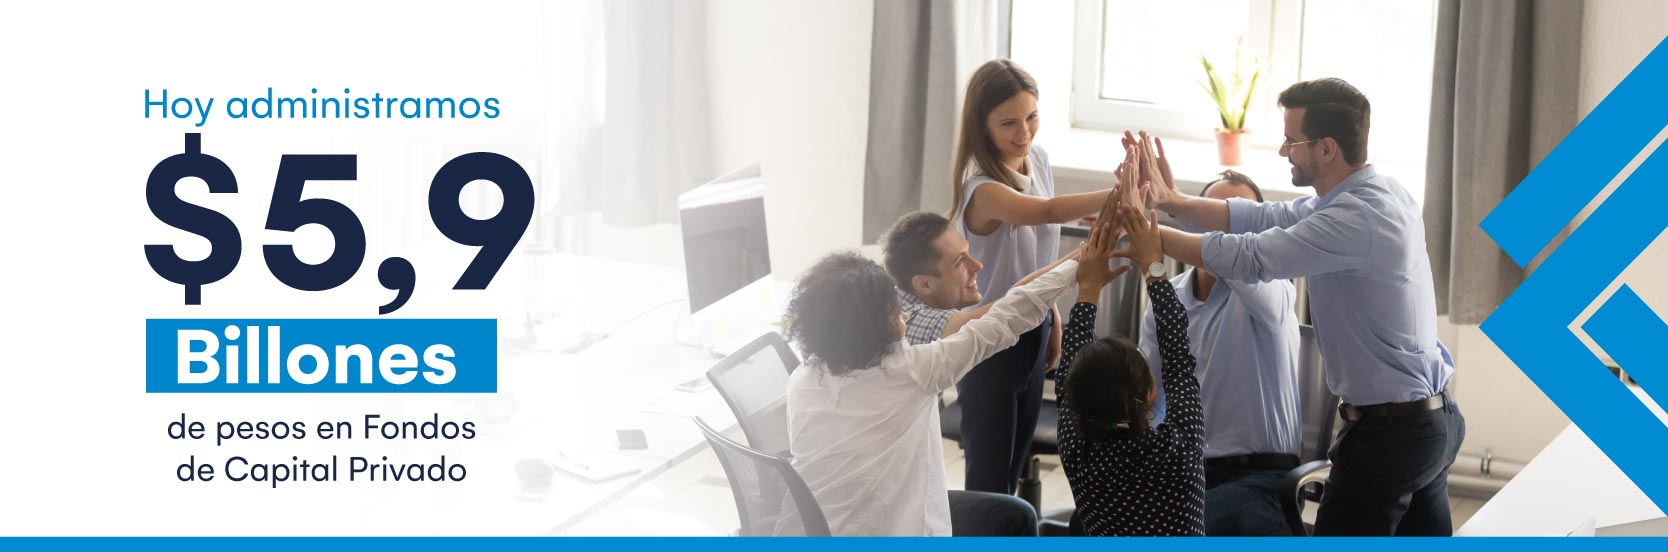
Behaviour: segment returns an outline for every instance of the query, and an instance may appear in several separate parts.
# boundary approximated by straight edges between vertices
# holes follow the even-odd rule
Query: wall
[[[793,278],[828,251],[860,246],[873,9],[873,3],[833,0],[784,2],[760,0],[726,0],[710,3],[712,66],[715,73],[713,119],[718,127],[717,153],[720,167],[738,167],[760,161],[767,183],[767,205],[773,269],[778,278]]]

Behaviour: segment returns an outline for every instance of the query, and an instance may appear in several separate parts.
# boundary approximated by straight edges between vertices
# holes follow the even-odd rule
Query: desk
[[[1465,536],[1562,536],[1574,530],[1588,518],[1593,518],[1598,528],[1660,517],[1664,515],[1585,434],[1572,424],[1550,443],[1464,525],[1455,534]],[[1632,391],[1661,419],[1668,423],[1668,416],[1635,386]]]

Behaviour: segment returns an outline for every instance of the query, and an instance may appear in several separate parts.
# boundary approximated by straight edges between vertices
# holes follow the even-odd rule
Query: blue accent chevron
[[[1574,335],[1569,325],[1668,227],[1668,209],[1662,209],[1661,183],[1668,180],[1668,148],[1659,148],[1606,199],[1482,325],[1481,329],[1660,508],[1668,507],[1668,470],[1659,469],[1663,443],[1668,443],[1668,428]],[[1520,264],[1525,263],[1618,172],[1668,124],[1668,102],[1660,102],[1663,83],[1668,81],[1668,47],[1660,45],[1484,222],[1482,228]],[[1583,326],[1618,360],[1654,376],[1668,360],[1662,347],[1668,328],[1626,287]]]
[[[1657,46],[1479,225],[1520,266],[1526,266],[1636,155],[1650,141],[1668,124],[1668,101],[1664,101],[1664,91],[1668,89],[1668,40]]]
[[[1583,326],[1583,330],[1631,377],[1652,396],[1668,397],[1668,366],[1663,361],[1662,350],[1668,343],[1668,325],[1629,286],[1623,285]]]

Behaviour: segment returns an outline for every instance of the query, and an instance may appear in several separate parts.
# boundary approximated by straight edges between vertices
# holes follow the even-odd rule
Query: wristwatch
[[[1146,269],[1146,276],[1150,279],[1163,279],[1166,275],[1166,269],[1165,264],[1161,261],[1157,261],[1148,265]]]

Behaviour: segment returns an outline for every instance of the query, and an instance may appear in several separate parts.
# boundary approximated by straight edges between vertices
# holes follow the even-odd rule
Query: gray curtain
[[[872,43],[868,138],[865,169],[863,241],[871,244],[903,214],[918,209],[945,211],[949,209],[951,158],[964,83],[974,68],[992,58],[1006,55],[1011,1],[931,0],[916,2],[876,0]]]
[[[1526,275],[1477,225],[1578,122],[1580,49],[1583,3],[1579,0],[1442,0],[1439,5],[1424,212],[1427,242],[1435,280],[1439,312],[1449,314],[1455,324],[1480,324]]]
[[[721,175],[713,166],[706,0],[591,0],[563,5],[550,36],[553,60],[548,86],[560,89],[550,131],[554,147],[559,198],[555,209],[561,214],[601,212],[606,223],[621,228],[676,221],[678,194]]]

